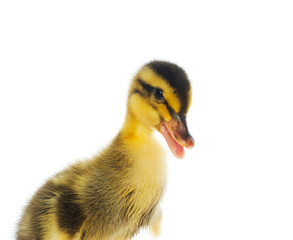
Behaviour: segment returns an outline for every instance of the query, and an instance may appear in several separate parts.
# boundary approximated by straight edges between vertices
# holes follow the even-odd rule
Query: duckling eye
[[[154,92],[154,95],[156,99],[161,101],[162,100],[164,99],[163,92],[163,90],[159,88],[156,88]]]

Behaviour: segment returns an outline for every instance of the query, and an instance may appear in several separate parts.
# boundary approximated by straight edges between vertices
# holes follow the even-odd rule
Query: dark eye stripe
[[[153,92],[155,88],[152,86],[144,82],[143,80],[139,79],[138,80],[138,81],[144,90],[148,92],[148,96],[149,95]]]
[[[181,108],[179,111],[180,114],[186,114],[189,101],[189,95],[191,90],[191,86],[187,75],[183,69],[177,65],[169,62],[161,61],[153,61],[149,63],[148,62],[147,66],[160,76],[174,89],[176,90],[177,94],[178,97],[181,103]]]
[[[142,80],[140,79],[137,80],[145,91],[147,91],[148,95],[150,96],[150,95],[156,88],[148,84]],[[171,117],[173,117],[176,113],[174,109],[170,106],[168,102],[164,99],[164,102],[162,102],[166,107]],[[135,88],[134,93],[139,93],[142,97],[143,95],[137,88],[136,90]],[[156,110],[158,110],[155,105],[148,103]]]
[[[145,96],[140,90],[136,89],[134,89],[131,94],[137,94],[143,97],[145,97]],[[148,101],[147,103],[155,110],[158,111],[158,109],[155,105]]]
[[[164,103],[171,117],[173,117],[176,113],[174,109],[170,106],[166,100],[165,99]]]
[[[133,89],[132,93],[130,94],[139,94],[140,96],[144,96],[144,94],[138,89]]]

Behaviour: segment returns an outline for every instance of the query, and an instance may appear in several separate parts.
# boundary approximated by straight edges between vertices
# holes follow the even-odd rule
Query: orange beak
[[[175,157],[182,159],[184,156],[184,147],[188,149],[191,149],[194,145],[194,141],[192,137],[189,133],[186,122],[186,117],[184,116],[180,116],[176,114],[169,122],[165,122],[165,121],[160,124],[159,130],[164,137],[171,151]]]

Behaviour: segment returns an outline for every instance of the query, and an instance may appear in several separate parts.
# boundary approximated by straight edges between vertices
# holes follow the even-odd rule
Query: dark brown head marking
[[[174,88],[174,89],[180,100],[181,104],[181,108],[179,114],[184,115],[186,114],[189,100],[188,95],[191,87],[187,75],[183,69],[175,64],[169,62],[161,61],[152,61],[145,66],[147,66],[169,83],[172,88]]]

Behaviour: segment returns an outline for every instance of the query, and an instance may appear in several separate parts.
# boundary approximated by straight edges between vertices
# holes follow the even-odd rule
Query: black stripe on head
[[[152,86],[143,81],[144,80],[138,79],[137,81],[139,82],[142,87],[148,94],[148,96],[150,96],[152,92],[153,92],[155,88]]]
[[[138,94],[143,97],[144,97],[144,95],[140,90],[135,88],[136,89],[133,89],[131,94]]]
[[[174,116],[176,112],[175,111],[169,104],[165,99],[164,103],[171,117],[173,118],[173,116]]]
[[[175,64],[169,62],[161,61],[152,61],[145,66],[147,66],[169,83],[171,87],[175,89],[176,93],[180,100],[181,104],[181,108],[179,113],[184,115],[187,111],[188,101],[188,95],[191,87],[187,75],[183,69]]]
[[[148,96],[149,96],[153,93],[155,88],[141,80],[142,79],[138,79],[138,81],[146,92],[147,92]],[[142,92],[139,89],[135,88],[132,92],[132,94],[137,94],[143,97],[147,96]],[[146,102],[152,107],[152,108],[158,112],[158,108],[153,104],[149,101]],[[161,119],[162,119],[161,115],[160,118]]]
[[[153,93],[156,88],[148,84],[142,80],[140,79],[136,80],[139,82],[142,87],[148,94],[149,97],[152,93]],[[174,116],[176,112],[175,111],[169,104],[165,98],[164,101],[161,103],[165,104],[166,107],[171,117],[173,117]],[[134,88],[133,93],[138,94],[142,96],[146,96],[139,90]],[[158,108],[150,102],[147,103],[155,110],[158,111]],[[162,116],[160,114],[160,120],[162,121],[164,120]]]

